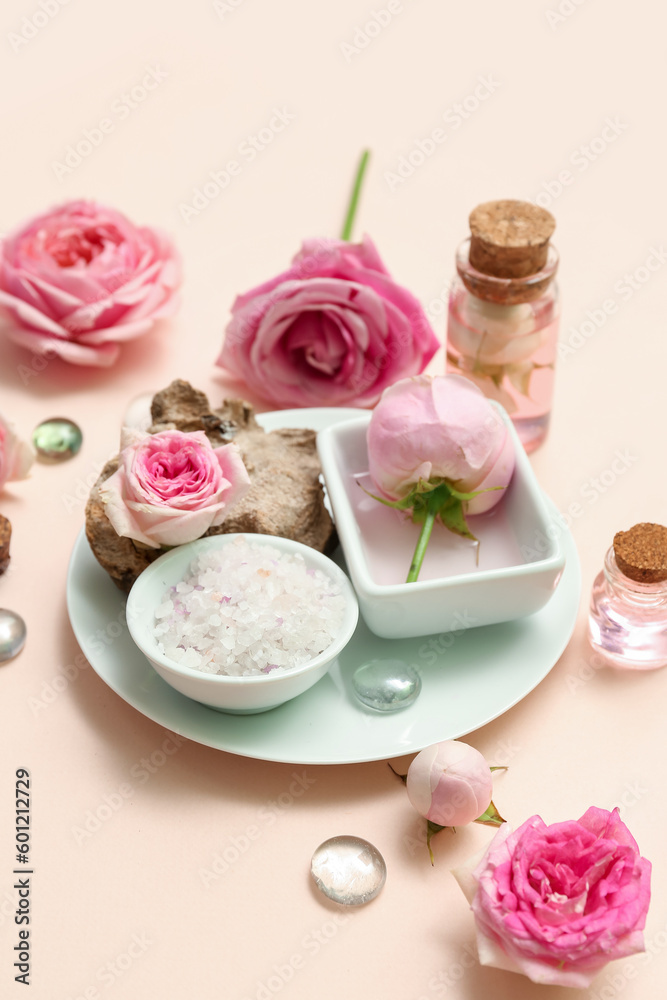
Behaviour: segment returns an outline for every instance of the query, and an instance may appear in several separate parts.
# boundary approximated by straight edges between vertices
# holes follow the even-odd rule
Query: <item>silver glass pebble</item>
[[[356,695],[363,704],[377,711],[386,713],[402,710],[413,704],[421,692],[422,682],[419,674],[415,668],[401,660],[395,659],[380,660],[375,659],[357,668],[352,678],[352,684]]]
[[[360,905],[368,902],[377,896],[386,881],[386,865],[384,859],[375,846],[363,839],[352,836],[336,836],[320,844],[313,855],[311,863],[311,873],[317,886],[324,894],[335,902],[347,905]]]
[[[33,432],[32,442],[40,459],[49,462],[61,462],[69,459],[76,455],[81,448],[83,437],[82,432],[76,423],[66,418],[56,417],[44,421],[37,426]]]
[[[24,645],[27,632],[25,623],[21,616],[7,609],[0,609],[0,662],[11,660],[20,652]]]

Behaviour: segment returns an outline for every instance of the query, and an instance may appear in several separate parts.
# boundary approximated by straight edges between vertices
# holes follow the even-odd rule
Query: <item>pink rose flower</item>
[[[260,396],[277,406],[373,406],[385,388],[400,378],[422,372],[440,345],[416,297],[393,281],[371,240],[366,236],[359,245],[333,239],[305,241],[288,271],[236,298],[218,364],[246,382]]]
[[[7,482],[25,479],[34,461],[34,451],[32,446],[18,437],[13,423],[7,421],[0,414],[0,490],[2,490]]]
[[[120,213],[90,201],[78,200],[67,203],[29,221],[5,239],[0,247],[0,306],[12,323],[5,331],[11,339],[38,354],[53,353],[74,364],[105,366],[113,364],[119,353],[118,343],[138,336],[149,330],[157,319],[171,315],[177,306],[176,291],[180,283],[180,266],[175,249],[165,235],[147,227],[137,227]]]
[[[461,493],[507,486],[514,471],[514,447],[509,431],[498,412],[473,383],[460,375],[430,376],[422,375],[403,380],[387,389],[372,415],[367,436],[370,475],[379,489],[390,500],[401,500],[420,480],[443,479]],[[474,515],[487,511],[502,499],[504,492],[496,489],[479,495],[465,504],[465,513]]]
[[[203,431],[185,433],[174,429],[152,435],[124,427],[118,469],[99,487],[99,497],[105,505],[105,512],[118,534],[134,539],[154,548],[179,545],[199,538],[211,528],[222,523],[234,505],[248,490],[250,481],[236,444],[230,444],[214,449]]]
[[[592,807],[578,820],[546,826],[539,816],[533,816],[513,833],[506,823],[496,835],[480,861],[453,872],[470,903],[476,920],[480,963],[527,975],[532,982],[586,988],[606,963],[644,950],[643,931],[650,899],[650,863],[639,855],[639,848],[618,813]]]
[[[420,752],[412,762],[408,770],[406,783],[408,796],[413,807],[428,820],[441,826],[461,826],[472,822],[484,814],[491,801],[492,793],[492,774],[488,764],[480,752],[463,742],[450,740],[434,745]]]

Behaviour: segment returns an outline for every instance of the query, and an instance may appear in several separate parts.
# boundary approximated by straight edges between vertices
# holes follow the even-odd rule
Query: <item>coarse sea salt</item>
[[[207,673],[231,676],[260,676],[272,673],[284,673],[306,663],[326,649],[336,637],[342,624],[346,603],[341,587],[321,570],[308,568],[301,554],[292,554],[240,537],[215,551],[203,554],[194,559],[184,579],[168,590],[155,612],[154,634],[164,655],[181,665]]]

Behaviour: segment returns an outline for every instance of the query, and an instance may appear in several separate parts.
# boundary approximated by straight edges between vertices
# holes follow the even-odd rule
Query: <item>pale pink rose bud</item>
[[[10,481],[25,479],[34,461],[34,451],[32,446],[18,437],[13,423],[6,421],[0,414],[0,491]]]
[[[467,502],[464,509],[467,515],[486,512],[502,499],[505,491],[491,487],[506,487],[512,477],[515,459],[512,439],[500,415],[473,383],[459,375],[431,376],[421,375],[401,380],[386,390],[372,415],[367,436],[370,474],[381,492],[391,500],[400,500],[421,480],[443,479],[460,492],[467,493],[479,490],[490,490]]]
[[[414,808],[428,820],[438,825],[458,827],[469,823],[483,815],[491,802],[492,790],[492,772],[482,754],[472,747],[460,741],[446,741],[434,745],[420,752],[410,765],[407,775],[407,794]]]

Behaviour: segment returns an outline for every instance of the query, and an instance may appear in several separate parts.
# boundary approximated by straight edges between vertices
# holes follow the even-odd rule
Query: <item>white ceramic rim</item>
[[[208,536],[177,547],[159,557],[142,572],[135,582],[129,594],[126,609],[128,630],[138,649],[149,659],[160,663],[161,667],[175,675],[203,681],[217,686],[242,687],[257,685],[269,686],[314,670],[324,662],[334,659],[345,647],[354,633],[358,622],[359,608],[356,594],[346,574],[330,559],[322,553],[300,542],[278,536],[245,532],[237,532]],[[244,537],[262,544],[272,545],[284,552],[300,552],[306,561],[310,560],[341,585],[346,601],[346,609],[339,637],[318,655],[306,663],[276,675],[268,674],[264,676],[232,676],[207,673],[175,663],[155,648],[147,649],[138,634],[133,608],[160,568],[171,562],[183,560],[186,551],[192,552],[192,556],[204,549],[221,547],[240,537]]]
[[[378,584],[372,577],[355,536],[358,532],[358,525],[342,483],[328,481],[327,488],[334,510],[342,546],[344,536],[348,535],[352,542],[346,546],[345,556],[356,589],[371,597],[388,598],[421,592],[439,591],[501,580],[537,575],[547,571],[557,571],[564,567],[564,552],[558,540],[549,535],[550,522],[546,503],[525,450],[521,444],[513,424],[503,407],[494,401],[490,401],[500,414],[514,441],[517,466],[528,489],[540,523],[539,528],[552,546],[552,554],[545,558],[508,567],[498,568],[457,575],[452,577],[395,584]],[[333,449],[330,444],[342,428],[368,427],[372,414],[368,412],[361,416],[344,420],[319,432],[317,440],[324,443],[326,454],[320,457],[323,463],[333,462]]]

